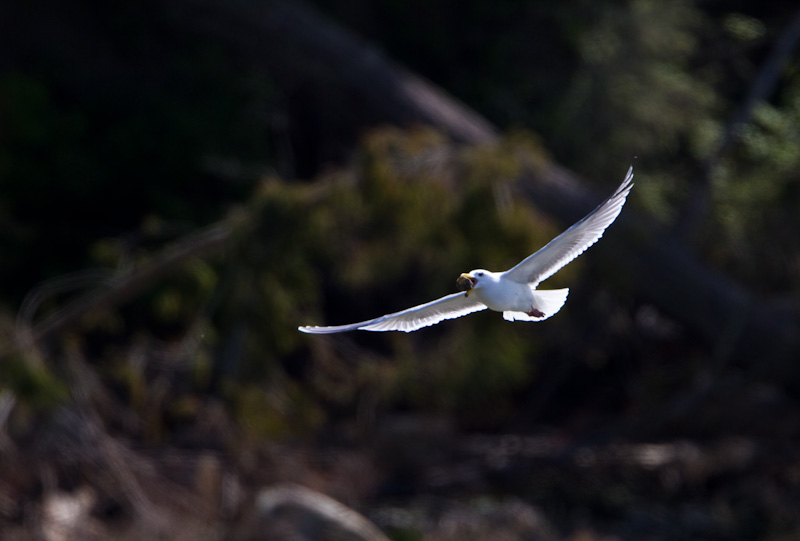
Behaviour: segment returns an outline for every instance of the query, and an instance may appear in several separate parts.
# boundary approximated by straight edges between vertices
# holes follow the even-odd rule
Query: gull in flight
[[[551,276],[582,253],[600,239],[606,229],[618,216],[633,185],[633,171],[631,167],[622,183],[613,194],[588,215],[558,236],[544,247],[505,272],[496,272],[480,269],[461,274],[457,281],[457,286],[461,291],[415,307],[362,322],[336,326],[300,326],[299,330],[306,333],[325,334],[357,330],[378,331],[400,331],[409,332],[450,319],[487,309],[503,313],[504,320],[513,321],[540,321],[548,318],[560,310],[567,298],[569,289],[547,290],[536,290],[538,284]]]

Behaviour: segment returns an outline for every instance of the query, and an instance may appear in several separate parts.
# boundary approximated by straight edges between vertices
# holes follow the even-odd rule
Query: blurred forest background
[[[169,0],[128,3],[1,0],[0,15],[0,534],[3,539],[348,539],[439,540],[796,539],[800,537],[800,59],[800,11],[792,1],[649,0],[566,1]],[[458,273],[474,268],[505,269],[536,250],[610,194],[633,162],[637,183],[621,216],[597,245],[543,286],[571,288],[570,300],[555,317],[539,324],[510,324],[486,311],[413,333],[300,334],[298,324],[349,324],[452,293]]]

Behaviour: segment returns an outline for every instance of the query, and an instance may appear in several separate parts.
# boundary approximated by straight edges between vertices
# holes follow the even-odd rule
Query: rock
[[[247,541],[326,541],[390,541],[380,529],[360,514],[341,503],[323,494],[304,487],[292,484],[282,484],[262,490],[256,500],[254,513],[232,539]]]

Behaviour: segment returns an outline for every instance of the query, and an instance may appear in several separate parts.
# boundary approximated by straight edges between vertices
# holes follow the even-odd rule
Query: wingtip
[[[634,185],[633,179],[634,177],[633,169],[633,165],[631,165],[623,181],[617,189],[615,193],[611,198],[617,197],[624,193],[627,195],[631,190]]]
[[[630,165],[625,177],[624,182],[626,184],[632,184],[632,183],[634,176],[634,170],[633,165]]]
[[[344,326],[299,326],[298,330],[303,333],[319,335],[322,334],[331,334],[350,331],[359,329],[360,327],[343,325]]]

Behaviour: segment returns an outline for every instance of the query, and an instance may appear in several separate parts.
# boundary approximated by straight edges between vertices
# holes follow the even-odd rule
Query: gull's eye
[[[484,273],[483,272],[480,272],[476,275],[480,277],[484,276]]]

